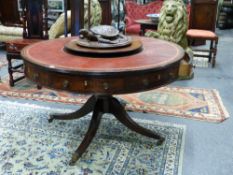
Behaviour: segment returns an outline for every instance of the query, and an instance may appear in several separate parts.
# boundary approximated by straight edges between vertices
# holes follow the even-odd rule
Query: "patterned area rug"
[[[72,112],[67,109],[60,109],[50,108],[29,104],[21,104],[12,102],[0,101],[0,108],[0,174],[15,174],[13,175],[30,174],[62,175],[66,174],[73,175],[85,175],[89,174],[100,175],[120,174],[123,175],[140,175],[144,174],[151,175],[181,175],[182,165],[182,158],[184,146],[184,140],[185,128],[184,126],[145,120],[135,120],[141,125],[162,135],[166,138],[165,142],[160,146],[156,146],[156,140],[145,137],[130,131],[117,121],[111,116],[104,116],[101,124],[96,136],[86,152],[74,166],[68,166],[71,155],[80,143],[88,127],[90,115],[78,120],[66,121],[55,121],[52,123],[48,123],[47,118],[49,114],[56,112]]]
[[[185,87],[173,87],[167,86],[155,90],[134,94],[125,95],[119,96],[126,104],[126,109],[130,111],[145,112],[149,112],[162,115],[169,116],[173,116],[192,119],[211,122],[221,122],[230,116],[229,115],[224,106],[219,95],[218,91],[213,89],[205,89]],[[62,91],[55,91],[44,88],[40,90],[36,89],[35,84],[26,80],[26,79],[16,83],[15,87],[11,88],[8,84],[8,75],[6,67],[3,61],[0,66],[2,65],[0,72],[1,73],[2,83],[0,83],[0,95],[6,97],[10,97],[27,99],[58,102],[77,104],[82,104],[86,101],[89,96],[80,94],[69,93]]]
[[[223,105],[221,99],[217,90],[211,89],[207,89],[184,87],[172,87],[167,86],[151,91],[129,95],[120,96],[127,101],[128,108],[134,111],[138,111],[151,112],[164,115],[175,116],[179,117],[199,120],[211,122],[221,122],[228,118],[229,114]]]

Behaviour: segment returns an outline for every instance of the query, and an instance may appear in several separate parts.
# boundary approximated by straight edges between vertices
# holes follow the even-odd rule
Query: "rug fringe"
[[[178,171],[178,175],[182,175],[183,169],[183,161],[184,157],[185,143],[186,137],[185,139],[186,131],[186,127],[184,127],[183,130],[182,138],[181,149],[181,153],[179,157],[179,162]]]
[[[220,96],[220,94],[218,90],[214,89],[213,90],[215,93],[217,100],[218,98],[219,105],[220,105],[222,110],[224,114],[226,119],[230,117],[229,113],[223,104],[223,102]]]
[[[12,106],[13,108],[15,105],[22,106],[31,107],[39,109],[44,109],[49,110],[54,109],[54,110],[64,112],[70,112],[74,111],[72,109],[64,108],[65,109],[61,108],[56,108],[56,110],[55,107],[50,107],[37,104],[28,103],[26,102],[24,103],[20,102],[22,103],[18,102],[14,102],[6,100],[3,101],[0,101],[0,104],[8,104]]]

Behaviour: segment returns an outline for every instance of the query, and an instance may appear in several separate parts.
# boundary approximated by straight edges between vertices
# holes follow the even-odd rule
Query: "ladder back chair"
[[[23,63],[18,64],[14,62],[16,61],[14,60],[22,60],[21,56],[20,55],[20,51],[26,46],[33,43],[37,42],[41,40],[48,39],[48,25],[47,16],[48,4],[47,0],[22,0],[21,2],[23,18],[23,39],[8,40],[6,43],[7,58],[8,64],[9,82],[10,86],[14,86],[15,82],[16,82],[24,78],[24,75],[19,76],[18,74],[15,79],[14,77],[14,73],[23,73]]]

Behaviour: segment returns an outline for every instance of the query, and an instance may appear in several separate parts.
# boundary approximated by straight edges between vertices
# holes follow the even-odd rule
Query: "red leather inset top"
[[[63,38],[39,42],[26,47],[22,50],[21,54],[25,60],[34,64],[51,69],[66,71],[79,72],[98,72],[102,73],[107,72],[118,72],[143,70],[154,69],[158,69],[160,68],[176,62],[183,58],[184,54],[184,50],[176,44],[169,42],[152,38],[142,37],[136,37],[141,40],[143,45],[143,50],[140,52],[132,55],[117,57],[111,57],[107,58],[95,57],[96,58],[90,57],[80,56],[68,53],[64,49],[64,44],[72,40],[77,38],[73,37],[70,37],[68,38]]]

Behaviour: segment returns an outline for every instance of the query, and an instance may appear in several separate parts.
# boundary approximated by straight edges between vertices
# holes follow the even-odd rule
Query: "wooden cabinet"
[[[191,5],[191,13],[190,24],[190,28],[195,29],[201,29],[215,31],[216,21],[217,4],[218,4],[217,0],[192,0]]]
[[[17,0],[0,0],[0,21],[3,25],[10,26],[16,26],[21,24],[20,17],[19,13],[18,8]]]
[[[231,2],[223,2],[222,6],[219,13],[218,22],[218,28],[222,29],[233,28],[233,3]]]
[[[99,0],[102,10],[102,24],[106,24],[111,25],[112,18],[111,9],[111,0]]]

